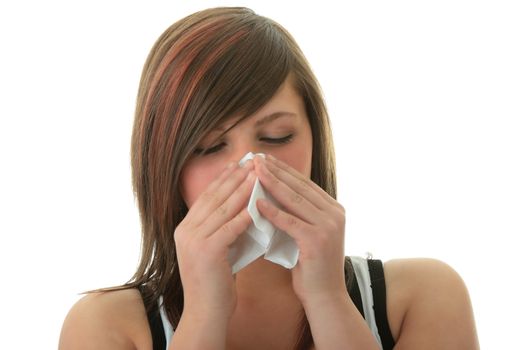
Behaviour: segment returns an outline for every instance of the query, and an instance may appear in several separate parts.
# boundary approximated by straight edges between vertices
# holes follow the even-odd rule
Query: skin
[[[306,314],[310,323],[316,349],[378,349],[372,334],[352,302],[346,290],[343,271],[345,212],[343,207],[310,180],[312,137],[303,102],[288,79],[272,99],[258,112],[238,124],[219,139],[220,132],[212,133],[202,140],[202,147],[216,151],[203,156],[195,156],[184,166],[180,188],[189,209],[188,215],[177,228],[174,235],[185,297],[185,308],[170,347],[174,349],[292,349],[299,315]],[[439,261],[427,259],[407,259],[385,262],[388,319],[398,349],[479,349],[468,293],[462,280],[453,269]],[[151,337],[142,301],[136,290],[126,290],[86,296],[73,307],[64,321],[59,349],[151,349]],[[228,247],[251,224],[246,205],[256,177],[281,206],[282,210],[263,200],[257,201],[258,211],[277,227],[287,232],[295,239],[301,252],[297,266],[290,271],[261,258],[232,276],[228,258]],[[266,153],[268,158],[257,157],[242,168],[236,164],[248,151]],[[292,134],[287,143],[276,143],[274,139],[282,139]],[[222,126],[227,127],[237,119],[233,118]]]

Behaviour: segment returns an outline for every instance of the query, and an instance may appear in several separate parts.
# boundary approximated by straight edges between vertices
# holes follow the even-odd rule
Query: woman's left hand
[[[303,305],[343,295],[347,295],[344,274],[344,250],[345,210],[339,203],[311,180],[286,164],[270,156],[265,159],[256,155],[254,162],[257,175],[263,187],[280,205],[282,209],[265,200],[257,200],[257,207],[261,214],[265,217],[277,228],[287,233],[295,240],[300,252],[297,265],[292,269],[293,288]]]

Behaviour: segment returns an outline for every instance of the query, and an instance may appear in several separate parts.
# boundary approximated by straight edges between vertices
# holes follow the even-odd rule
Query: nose
[[[253,140],[246,136],[239,136],[233,141],[232,141],[230,145],[231,149],[229,160],[231,162],[238,162],[241,160],[250,152],[254,154],[259,153],[263,153],[263,151],[257,143],[257,140]]]

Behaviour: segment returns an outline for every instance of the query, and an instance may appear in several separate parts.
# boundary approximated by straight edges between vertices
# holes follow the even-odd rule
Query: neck
[[[264,344],[259,342],[254,348],[253,339],[259,339],[273,344],[272,348],[279,344],[278,348],[289,349],[294,348],[299,327],[303,328],[304,310],[292,287],[292,275],[290,270],[268,261],[261,257],[238,272],[235,276],[237,299],[236,309],[230,320],[228,331],[228,349],[262,348]]]
[[[285,296],[295,296],[292,285],[292,279],[290,270],[266,260],[261,257],[241,270],[236,275],[236,287],[239,300],[252,301],[263,301]]]

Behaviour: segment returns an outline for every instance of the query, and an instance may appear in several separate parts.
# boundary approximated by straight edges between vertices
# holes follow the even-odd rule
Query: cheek
[[[191,164],[191,163],[183,168],[181,176],[180,188],[181,194],[188,208],[190,208],[198,198],[206,189],[211,182],[218,177],[221,171],[220,167],[213,164]]]

